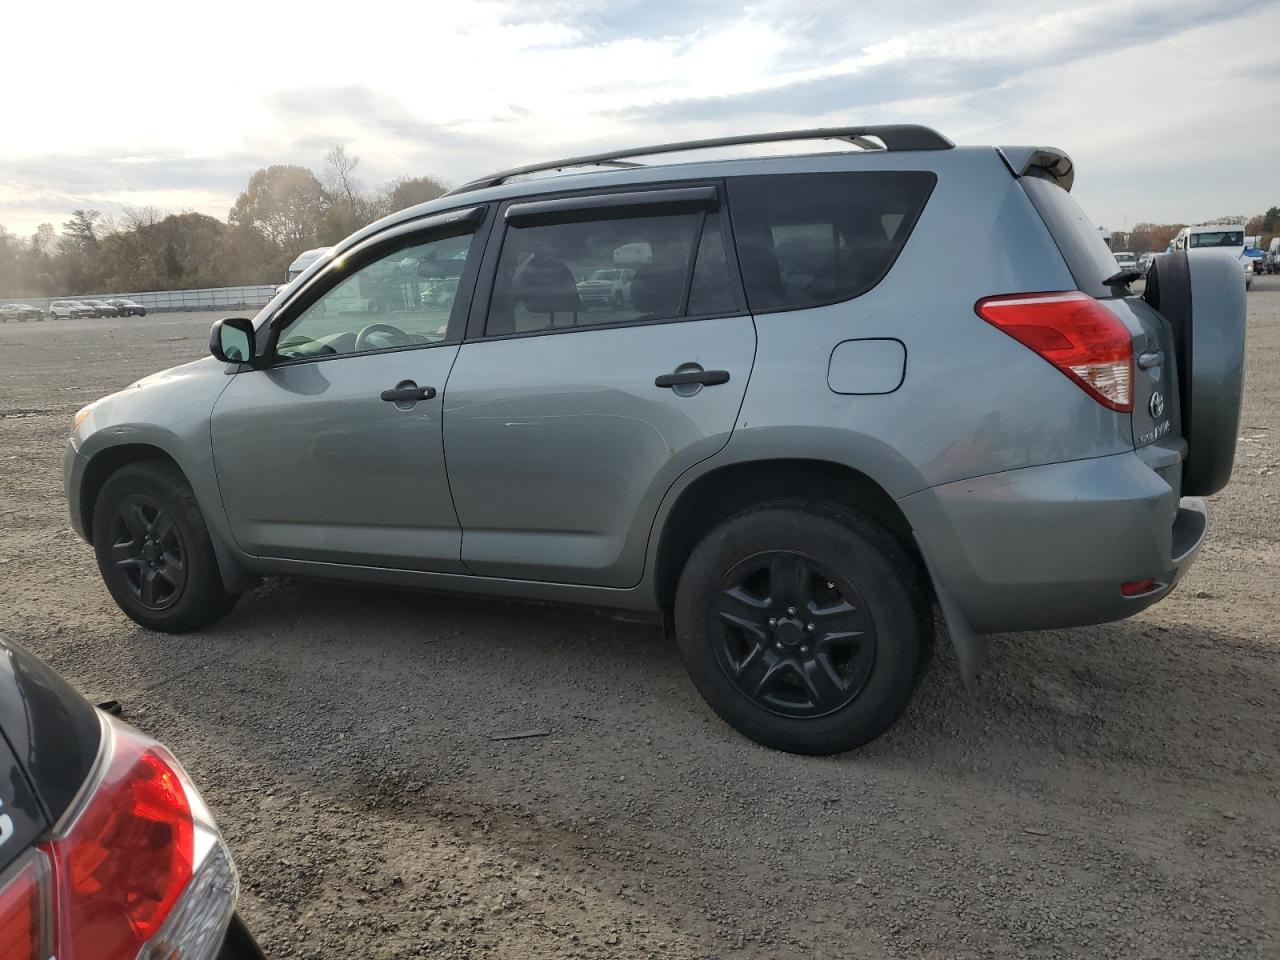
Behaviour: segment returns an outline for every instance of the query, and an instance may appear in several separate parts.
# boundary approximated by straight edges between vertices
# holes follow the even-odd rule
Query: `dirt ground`
[[[985,675],[968,691],[945,644],[904,720],[888,735],[857,754],[815,760],[771,752],[741,738],[710,714],[686,678],[675,649],[652,628],[574,610],[283,580],[268,581],[214,629],[182,638],[143,632],[119,613],[100,584],[90,551],[67,528],[60,463],[72,413],[82,404],[157,369],[203,354],[211,315],[0,325],[0,632],[29,645],[94,699],[120,698],[131,721],[170,744],[202,787],[242,869],[241,911],[272,958],[509,957],[1118,957],[1280,957],[1280,543],[1280,277],[1261,278],[1249,296],[1248,382],[1235,480],[1211,505],[1211,535],[1200,560],[1172,598],[1126,623],[994,638]],[[499,742],[494,735],[533,729],[550,735]]]

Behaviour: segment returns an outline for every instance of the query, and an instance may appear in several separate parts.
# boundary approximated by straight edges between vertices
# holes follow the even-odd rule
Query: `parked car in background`
[[[456,296],[459,281],[459,277],[442,277],[426,281],[420,294],[420,301],[424,306],[443,307],[450,306]]]
[[[209,358],[146,378],[76,413],[63,465],[72,527],[92,544],[106,588],[127,615],[151,630],[190,632],[226,614],[261,575],[313,576],[624,608],[670,626],[697,691],[736,730],[772,747],[815,755],[850,749],[881,735],[904,712],[930,659],[936,600],[964,665],[979,655],[975,634],[1085,625],[1128,617],[1167,597],[1198,554],[1208,526],[1203,498],[1227,484],[1235,455],[1242,382],[1245,300],[1238,262],[1195,250],[1157,259],[1143,297],[1133,296],[1104,241],[1070,193],[1076,168],[1065,152],[1037,146],[961,147],[927,127],[884,125],[652,146],[494,173],[359,230],[257,313],[213,324]],[[324,308],[351,287],[461,259],[453,303],[429,309],[413,298],[375,316]],[[579,278],[631,264],[630,306],[585,310]],[[833,140],[844,150],[752,157],[758,142]],[[740,145],[742,156],[689,163],[667,155]]]
[[[1151,252],[1144,252],[1138,256],[1138,267],[1144,278],[1147,274],[1154,259],[1158,254]]]
[[[1114,253],[1114,256],[1121,270],[1126,273],[1133,274],[1142,274],[1137,257],[1133,252],[1124,251]]]
[[[1265,251],[1255,246],[1247,246],[1244,249],[1242,256],[1249,261],[1252,265],[1255,275],[1258,275],[1267,273],[1267,255]]]
[[[196,787],[166,748],[122,721],[96,709],[59,676],[25,648],[0,638],[0,957],[9,960],[60,958],[223,960],[261,960],[262,954],[235,912],[239,881],[229,852]]]
[[[119,316],[119,310],[114,305],[104,300],[93,299],[81,301],[86,305],[92,308],[95,312],[95,316],[101,318]]]
[[[1219,252],[1231,255],[1240,263],[1244,273],[1246,290],[1250,289],[1254,273],[1252,261],[1245,256],[1245,234],[1243,226],[1236,224],[1226,224],[1218,223],[1185,227],[1174,237],[1173,246],[1176,250],[1195,250]]]
[[[1275,274],[1280,273],[1280,237],[1274,237],[1270,242],[1266,251],[1266,269],[1268,274]]]
[[[576,287],[579,298],[585,306],[600,305],[608,305],[619,308],[630,301],[630,287],[637,270],[627,267],[615,267],[595,270],[577,283]]]
[[[47,316],[51,319],[90,318],[96,317],[96,311],[90,306],[70,300],[57,300],[50,303]]]
[[[130,299],[124,298],[114,298],[106,301],[116,308],[120,316],[146,316],[147,311],[144,306]]]
[[[44,312],[38,308],[29,304],[19,303],[8,303],[0,307],[0,318],[7,320],[39,320],[44,318]]]

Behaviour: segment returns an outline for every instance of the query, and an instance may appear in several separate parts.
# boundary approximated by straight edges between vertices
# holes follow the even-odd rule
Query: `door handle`
[[[730,375],[728,371],[722,370],[695,370],[686,372],[664,374],[656,377],[654,382],[657,387],[669,388],[680,385],[699,384],[708,386],[724,384],[729,381]]]
[[[423,400],[433,399],[436,395],[435,387],[420,387],[416,385],[403,385],[382,391],[380,396],[382,401],[400,403],[412,403]]]

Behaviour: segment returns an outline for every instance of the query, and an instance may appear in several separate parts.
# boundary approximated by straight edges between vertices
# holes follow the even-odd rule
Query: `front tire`
[[[178,633],[192,631],[217,620],[231,610],[238,598],[223,587],[210,535],[189,484],[175,466],[158,460],[126,465],[106,479],[94,507],[92,538],[99,569],[110,594],[124,613],[140,625],[156,631]]]
[[[854,749],[876,738],[896,722],[910,700],[932,642],[932,621],[913,565],[898,542],[866,518],[833,504],[781,502],[755,508],[730,518],[712,530],[692,552],[682,572],[676,593],[675,622],[678,645],[694,684],[713,709],[736,730],[761,744],[792,753],[823,755]]]

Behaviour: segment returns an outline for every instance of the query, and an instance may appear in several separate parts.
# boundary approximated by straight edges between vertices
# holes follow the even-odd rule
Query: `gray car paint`
[[[461,533],[446,478],[441,423],[441,394],[459,347],[455,344],[334,358],[236,374],[215,404],[210,424],[215,465],[228,521],[238,548],[250,555],[455,572],[465,570],[459,559]],[[380,392],[408,381],[437,389],[436,397],[407,406],[381,401]]]
[[[77,528],[84,460],[116,442],[151,443],[170,454],[189,477],[215,538],[227,580],[235,573],[282,572],[653,610],[657,606],[655,567],[663,525],[682,494],[702,477],[733,464],[785,458],[820,459],[858,469],[900,503],[933,572],[980,630],[1111,620],[1157,600],[1192,558],[1203,534],[1203,513],[1167,483],[1182,456],[1176,436],[1159,452],[1160,470],[1134,450],[1133,418],[1100,406],[1046,362],[974,315],[973,303],[991,294],[1076,288],[1054,241],[1000,155],[989,147],[943,151],[813,155],[692,163],[531,179],[434,201],[367,227],[339,246],[334,259],[369,237],[427,216],[506,198],[741,175],[884,169],[937,171],[939,183],[895,267],[877,287],[855,300],[809,310],[463,344],[443,395],[443,435],[463,540],[459,557],[476,573],[369,553],[370,539],[326,552],[304,542],[270,556],[253,536],[238,544],[227,519],[265,485],[289,488],[309,454],[299,445],[291,468],[261,473],[248,463],[214,469],[209,414],[229,381],[271,375],[229,371],[203,360],[100,402],[73,437],[68,460],[68,493]],[[828,385],[828,361],[837,342],[873,338],[897,338],[909,356],[903,387],[891,393],[865,396],[837,393]],[[681,399],[645,380],[688,360],[733,371],[730,383]],[[254,318],[259,330],[331,264],[314,265]],[[1118,603],[1116,582],[1102,577],[1164,576],[1162,590]],[[656,346],[680,327],[694,328],[677,351]],[[557,421],[581,415],[588,425],[578,440]],[[731,431],[725,413],[750,378]],[[340,510],[351,498],[322,491],[327,509]],[[1079,530],[1104,527],[1108,536],[1097,542],[1079,539]],[[631,425],[624,431],[597,430],[594,417]],[[1131,544],[1100,568],[1097,553]],[[253,460],[251,444],[231,455]],[[381,470],[368,483],[380,491]],[[387,385],[379,374],[368,391]],[[602,377],[600,364],[619,367]]]
[[[663,495],[684,471],[717,453],[729,440],[750,377],[756,337],[751,317],[743,316],[616,328],[586,328],[562,334],[464,343],[449,380],[445,405],[445,440],[457,514],[464,530],[462,559],[470,571],[480,575],[558,581],[613,587],[633,586],[641,580],[649,523]],[[675,390],[655,387],[654,377],[694,365],[729,372],[728,383]]]

